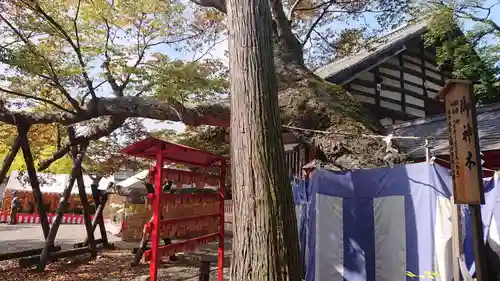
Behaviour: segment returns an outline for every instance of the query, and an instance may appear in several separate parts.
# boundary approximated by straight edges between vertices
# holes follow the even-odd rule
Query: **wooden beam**
[[[425,70],[425,49],[424,44],[421,40],[419,47],[420,56],[422,65],[421,63],[421,66],[422,80],[422,86],[424,90],[424,96],[428,97],[427,89],[425,84],[428,79],[426,79]],[[435,83],[438,84],[440,83]],[[427,116],[427,111],[426,114]]]
[[[109,244],[107,237],[106,229],[105,229],[103,217],[103,211],[105,207],[106,201],[107,203],[107,194],[103,201],[100,201],[102,200],[96,201],[97,196],[96,198],[94,195],[94,201],[97,205],[98,206],[96,212],[92,221],[92,233],[94,233],[97,227],[98,224],[100,228],[101,238],[96,240],[96,244],[98,244],[102,243],[104,248],[113,248],[113,245]],[[81,247],[89,245],[89,241],[88,236],[84,241],[84,242],[76,244],[74,245],[81,245]]]
[[[386,63],[385,63],[380,66],[380,67],[393,70],[400,71],[413,75],[424,80],[432,82],[438,85],[441,85],[441,80],[424,74],[420,72],[403,66],[399,66]],[[421,85],[424,87],[425,89],[425,85]]]
[[[401,99],[402,111],[405,112],[406,112],[406,95],[405,93],[401,93]],[[400,73],[399,81],[400,83],[400,88],[404,90],[405,89],[404,85],[405,83],[404,78],[404,74],[401,70]],[[404,66],[403,60],[403,56],[404,55],[400,54],[398,56],[400,66]]]
[[[452,252],[453,252],[452,256],[453,258],[452,262],[453,266],[453,272],[454,280],[460,280],[460,264],[459,262],[460,256],[463,251],[463,247],[461,242],[460,227],[460,214],[461,214],[459,205],[454,204],[454,200],[452,196],[450,199],[451,209],[452,233]]]
[[[365,104],[366,108],[367,106],[377,118],[381,119],[388,116],[393,116],[393,118],[395,118],[399,120],[407,121],[415,119],[415,116],[413,116],[405,112],[397,111],[387,108],[383,107],[379,107],[373,104]]]
[[[3,164],[0,170],[0,184],[3,182],[12,164],[12,163],[16,156],[19,150],[21,145],[21,141],[19,135],[18,135],[14,141],[9,152],[5,157],[3,161]]]
[[[108,195],[107,191],[100,191],[98,190],[98,186],[94,185],[91,185],[92,193],[97,195],[93,197],[95,201],[97,197],[98,203],[98,207],[102,206],[102,210],[99,214],[96,210],[96,223],[99,224],[100,233],[103,240],[104,247],[109,248],[113,248],[113,245],[112,245],[108,242],[107,233],[105,226],[103,215],[103,212],[108,200]]]
[[[68,201],[71,194],[71,191],[75,182],[77,173],[81,166],[86,149],[86,147],[82,147],[79,152],[74,162],[72,170],[70,176],[68,184],[64,190],[58,207],[56,216],[53,223],[48,236],[45,242],[44,248],[40,256],[40,262],[38,266],[38,271],[44,271],[49,257],[49,248],[53,243],[63,217],[68,205]]]
[[[199,277],[198,281],[209,281],[210,277],[210,262],[205,260],[201,260],[200,266],[199,269]]]
[[[33,193],[37,207],[40,218],[40,221],[45,239],[47,239],[50,230],[50,226],[44,204],[43,203],[43,195],[40,189],[40,184],[37,175],[32,154],[30,149],[29,144],[28,136],[29,126],[22,124],[18,124],[17,128],[20,139],[20,144],[23,154]],[[51,244],[47,246],[47,250],[54,246]]]
[[[95,254],[95,245],[94,230],[90,216],[90,208],[88,200],[82,173],[81,162],[79,166],[76,170],[76,178],[79,194],[80,199],[82,206],[85,226],[87,234],[87,238],[90,251]],[[70,126],[68,129],[68,134],[69,140],[71,147],[71,152],[73,160],[73,164],[75,165],[77,160],[78,154],[78,147],[76,144],[75,146],[76,140],[74,128]],[[84,150],[88,144],[84,144],[79,149]]]
[[[487,256],[486,251],[486,247],[484,243],[484,239],[483,228],[481,218],[481,205],[477,204],[469,204],[469,209],[471,213],[470,217],[471,219],[471,226],[473,245],[475,261],[476,279],[479,281],[483,281],[490,280],[488,277],[488,271],[485,260]]]
[[[34,255],[37,255],[41,253],[43,248],[39,248],[37,249],[33,249],[18,251],[0,254],[0,261],[22,258],[22,257],[26,257]],[[61,246],[54,246],[56,247],[52,247],[50,251],[52,252],[59,251],[61,250]]]
[[[414,98],[422,100],[424,103],[428,100],[442,104],[442,103],[434,99],[429,98],[418,94],[406,89],[384,84],[381,84],[381,89],[396,92],[410,96],[414,97]],[[362,86],[372,88],[376,87],[376,83],[364,80],[360,80],[356,79],[352,83]],[[362,95],[368,97],[375,98],[375,96],[369,93],[353,89],[349,92]],[[402,104],[402,100],[400,101],[384,97],[379,97],[379,99],[391,102],[398,104]],[[409,103],[405,103],[405,107],[410,107],[421,110],[425,109],[424,107]],[[399,79],[396,76],[395,79]]]
[[[384,101],[391,102],[395,104],[402,105],[402,101],[401,100],[397,100],[381,96],[379,99],[380,101]],[[368,93],[356,90],[352,90],[351,93],[368,97],[372,97],[373,98],[374,96]],[[405,103],[405,106],[420,110],[424,110],[425,108],[421,106],[409,103]],[[388,87],[387,87],[384,85],[381,87],[390,91],[395,91],[398,89],[390,86]],[[378,105],[381,107],[383,106]]]
[[[91,250],[87,247],[83,248],[81,248],[65,250],[56,252],[51,252],[53,253],[48,254],[46,259],[49,261],[55,261],[61,258],[67,257],[71,257],[79,255],[87,254],[91,253]],[[19,263],[20,267],[26,267],[31,266],[35,264],[41,260],[42,256],[40,255],[34,255],[32,256],[19,259]]]
[[[88,246],[88,242],[86,241],[82,242],[81,242],[73,244],[73,248],[81,248],[86,247]],[[95,242],[96,247],[98,245],[103,244],[103,239],[96,239]],[[104,245],[103,246],[104,248]]]
[[[380,76],[379,67],[376,67],[374,70],[374,80],[375,98],[375,104],[379,106],[380,106],[381,97],[380,94],[380,90],[378,86],[380,84],[381,86],[382,80]]]

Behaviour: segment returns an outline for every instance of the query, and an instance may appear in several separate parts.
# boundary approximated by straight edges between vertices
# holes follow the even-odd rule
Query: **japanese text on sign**
[[[470,84],[465,81],[452,81],[447,83],[441,94],[444,96],[449,137],[450,157],[453,174],[453,191],[456,204],[482,204],[484,200],[481,171],[481,164],[479,160],[479,153],[477,142],[477,131],[474,113],[474,107],[471,96],[470,89]]]

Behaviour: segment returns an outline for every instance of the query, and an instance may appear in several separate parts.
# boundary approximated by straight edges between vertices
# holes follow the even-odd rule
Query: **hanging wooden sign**
[[[469,81],[457,80],[449,80],[440,93],[441,98],[444,98],[449,136],[450,159],[453,172],[453,193],[456,204],[484,204],[484,197],[480,154],[475,105],[475,101],[472,95],[472,83]]]

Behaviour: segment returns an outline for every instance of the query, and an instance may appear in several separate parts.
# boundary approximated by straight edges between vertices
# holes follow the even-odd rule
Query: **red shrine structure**
[[[152,221],[146,224],[145,228],[151,232],[151,249],[144,252],[145,259],[150,261],[150,273],[151,281],[157,281],[160,256],[169,256],[181,251],[192,250],[198,246],[218,239],[219,244],[218,253],[218,280],[223,281],[224,243],[224,198],[225,180],[228,158],[193,148],[169,142],[152,137],[148,137],[121,150],[123,154],[147,159],[156,160],[156,165],[153,170],[150,178],[154,178],[154,193],[148,195],[148,202],[152,205],[153,213]],[[165,182],[175,176],[186,176],[197,177],[198,182],[213,182],[214,177],[218,178],[219,186],[218,193],[170,194],[163,192],[162,188]],[[208,233],[176,243],[160,246],[160,235],[166,229],[170,231],[182,224],[196,225],[201,221],[208,221],[218,224],[218,231],[213,232],[217,227],[203,228],[196,226],[197,230],[212,229],[212,233]],[[162,209],[166,206],[167,212],[173,213],[174,202],[191,203],[196,202],[196,207],[208,202],[213,202],[218,200],[218,208],[208,213],[202,208],[203,214],[192,209],[188,216],[184,215],[175,217],[162,215]],[[207,168],[211,170],[218,168],[220,174],[216,175],[206,173],[201,176],[199,172],[191,172],[164,168],[164,164],[180,164],[190,167]],[[178,215],[179,211],[174,213]]]

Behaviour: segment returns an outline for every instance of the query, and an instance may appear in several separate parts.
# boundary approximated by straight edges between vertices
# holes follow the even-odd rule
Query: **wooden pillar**
[[[75,182],[78,171],[81,167],[82,160],[85,154],[86,147],[81,147],[81,148],[74,162],[70,177],[68,184],[64,190],[63,195],[58,206],[57,213],[47,239],[45,242],[44,248],[40,257],[40,262],[38,266],[38,271],[43,271],[48,261],[50,247],[53,243],[57,233],[59,227],[63,217],[68,205],[68,200],[70,196],[73,186]]]
[[[160,233],[160,216],[161,212],[162,188],[163,168],[164,154],[163,156],[164,145],[162,144],[157,148],[156,163],[155,188],[154,190],[153,201],[153,214],[152,237],[152,251],[151,249],[152,255],[150,265],[150,273],[151,281],[158,281],[158,273],[159,257],[158,253]]]
[[[199,281],[209,281],[210,277],[210,263],[209,261],[201,260],[199,271]]]
[[[94,233],[97,227],[97,225],[99,225],[102,243],[103,243],[103,247],[112,247],[109,243],[107,238],[107,234],[105,229],[103,217],[103,212],[105,205],[107,201],[107,195],[106,193],[106,198],[103,198],[103,200],[99,202],[96,212],[92,221],[92,233]],[[87,237],[82,244],[87,246],[89,242],[89,238]]]
[[[454,200],[453,195],[450,199],[451,207],[452,231],[452,246],[453,258],[452,262],[453,266],[453,272],[454,280],[461,280],[460,275],[461,277],[460,270],[460,256],[463,251],[463,247],[461,242],[460,227],[460,222],[461,224],[460,218],[461,214],[460,209],[460,205],[454,204]]]
[[[220,166],[220,177],[219,198],[220,202],[219,209],[220,214],[219,229],[219,237],[218,260],[218,281],[223,281],[224,256],[224,250],[225,218],[225,211],[224,207],[225,195],[225,189],[226,167],[226,163],[223,159]]]
[[[108,195],[107,191],[102,192],[98,190],[98,184],[93,183],[91,186],[92,193],[96,207],[97,207],[93,223],[92,222],[94,232],[97,224],[99,225],[100,232],[104,247],[108,247],[112,246],[108,243],[107,234],[105,227],[103,215],[103,212],[108,199]],[[111,184],[112,183],[108,184],[108,189]]]
[[[0,184],[3,182],[12,164],[12,163],[16,156],[20,148],[21,144],[21,140],[19,135],[18,135],[13,143],[9,152],[4,159],[3,164],[0,170]]]
[[[82,205],[84,220],[89,246],[89,248],[94,256],[95,253],[95,245],[94,232],[92,226],[92,222],[90,218],[90,210],[86,191],[82,173],[81,162],[76,170],[76,175],[75,175],[78,187],[81,205]],[[78,147],[75,143],[75,133],[73,127],[68,127],[68,134],[71,147],[71,152],[73,160],[75,166],[78,154]],[[85,145],[81,145],[81,150],[84,150],[88,144],[83,144]]]
[[[487,255],[486,254],[486,247],[484,241],[484,236],[482,223],[481,218],[481,205],[477,204],[469,204],[469,208],[471,215],[471,227],[473,243],[475,261],[475,265],[476,279],[479,281],[485,281],[489,280],[487,268],[485,260]]]
[[[40,217],[40,221],[45,239],[47,240],[49,234],[50,226],[44,204],[43,197],[37,175],[32,154],[29,145],[28,134],[29,126],[25,125],[18,125],[17,127],[20,139],[20,144],[23,154],[32,189],[37,205],[38,212]],[[54,246],[51,243],[50,247]]]

